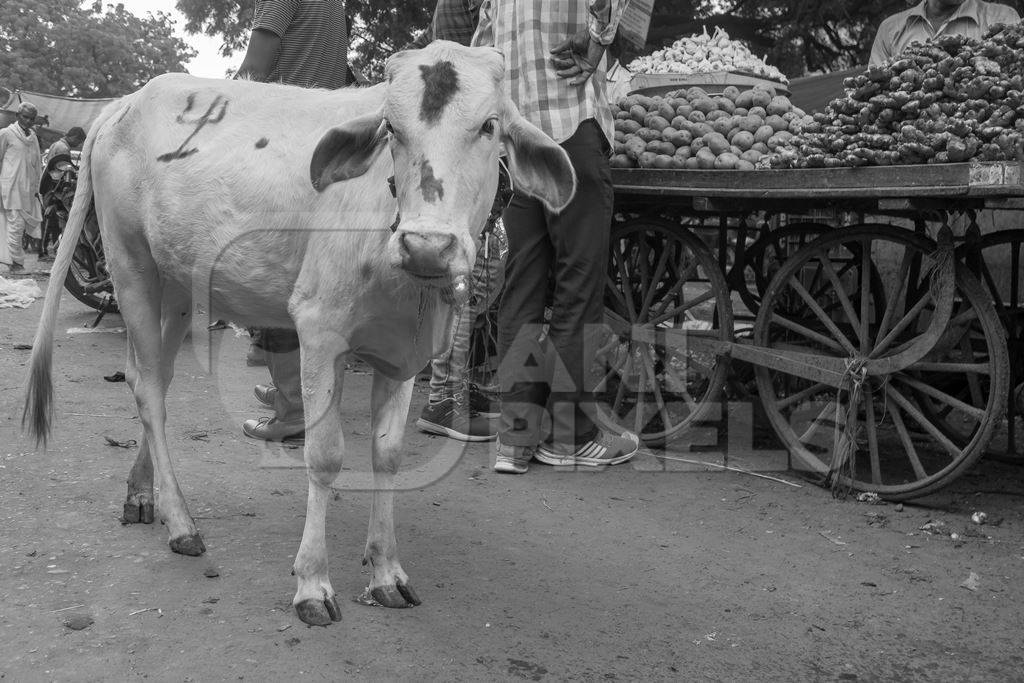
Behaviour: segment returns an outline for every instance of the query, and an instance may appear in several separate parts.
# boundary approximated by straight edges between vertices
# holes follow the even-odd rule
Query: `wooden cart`
[[[614,334],[598,355],[600,420],[639,433],[646,444],[659,447],[708,422],[722,423],[726,401],[754,397],[759,403],[758,422],[768,424],[789,454],[789,465],[834,486],[876,493],[893,500],[925,495],[952,481],[990,447],[1010,456],[1021,454],[1021,416],[1011,393],[1024,381],[1024,292],[1021,285],[1024,229],[982,235],[975,218],[981,209],[1024,210],[1024,166],[1001,162],[897,167],[740,171],[615,170],[616,218],[612,233],[605,318]]]

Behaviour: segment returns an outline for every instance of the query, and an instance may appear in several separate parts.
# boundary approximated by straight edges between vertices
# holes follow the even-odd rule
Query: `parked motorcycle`
[[[64,286],[76,299],[99,312],[96,322],[106,313],[118,311],[109,274],[107,268],[94,207],[91,206],[76,248],[71,266],[65,279]],[[43,217],[41,253],[55,248],[62,236],[66,225],[77,185],[78,169],[69,155],[61,154],[48,160],[39,185],[39,192],[43,209]]]

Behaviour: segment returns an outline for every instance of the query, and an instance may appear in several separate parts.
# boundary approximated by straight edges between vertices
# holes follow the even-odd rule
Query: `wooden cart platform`
[[[741,211],[756,208],[774,208],[785,201],[800,200],[809,205],[841,205],[861,210],[902,211],[958,204],[958,208],[1024,209],[1024,164],[1017,162],[976,162],[966,163],[849,168],[720,170],[612,169],[613,183],[619,196],[654,197],[689,205],[701,211]]]

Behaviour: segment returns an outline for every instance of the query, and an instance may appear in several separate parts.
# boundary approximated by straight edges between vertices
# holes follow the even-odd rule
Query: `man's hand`
[[[559,77],[570,79],[569,85],[576,86],[585,84],[594,73],[606,51],[606,47],[593,40],[587,28],[583,28],[573,36],[568,38],[551,49],[552,61]]]

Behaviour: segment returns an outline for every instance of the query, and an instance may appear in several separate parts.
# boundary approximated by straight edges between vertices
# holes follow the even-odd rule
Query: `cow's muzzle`
[[[455,235],[447,232],[426,232],[402,231],[397,236],[402,269],[416,276],[426,278],[436,278],[449,277],[453,260],[458,255],[459,245]]]

